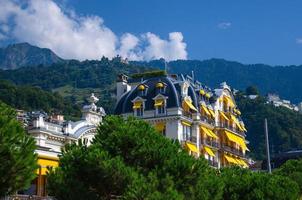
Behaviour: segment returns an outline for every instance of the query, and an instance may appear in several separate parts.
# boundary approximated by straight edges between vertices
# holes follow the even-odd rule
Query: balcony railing
[[[189,141],[193,143],[196,143],[197,142],[197,138],[194,136],[189,136],[191,137],[187,137],[187,141]]]
[[[218,142],[212,140],[204,139],[203,138],[202,143],[215,148],[219,148],[220,146]]]
[[[246,136],[245,133],[237,128],[233,128],[235,127],[228,125],[230,124],[224,123],[218,123],[218,127],[221,128],[225,128],[232,131],[233,132],[237,133],[245,137]]]
[[[236,155],[240,156],[241,157],[245,157],[245,153],[244,155],[243,152],[240,150],[233,147],[231,147],[225,144],[222,144],[222,148],[223,150],[233,154]]]
[[[193,117],[192,118],[192,113],[184,111],[183,110],[183,115],[188,118],[192,119]]]
[[[205,122],[213,126],[215,126],[215,121],[212,119],[210,119],[204,116],[200,116],[201,121]]]
[[[208,160],[208,164],[213,167],[218,168],[218,162],[214,160]]]

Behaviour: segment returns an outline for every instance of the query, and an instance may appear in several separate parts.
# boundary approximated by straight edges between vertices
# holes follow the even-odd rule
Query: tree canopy
[[[16,119],[14,110],[10,108],[6,105],[0,101],[0,197],[6,195],[11,194],[19,190],[27,188],[35,177],[35,169],[37,169],[37,165],[36,156],[34,152],[35,148],[35,143],[34,139],[27,135],[21,125]]]
[[[203,158],[196,159],[183,150],[178,142],[164,137],[146,122],[133,118],[124,119],[117,116],[107,116],[102,125],[98,127],[98,132],[92,144],[88,147],[80,141],[78,145],[74,144],[67,145],[62,154],[58,167],[48,175],[49,191],[59,199],[111,199],[115,198],[128,199],[212,199],[216,200],[225,199],[237,200],[242,199],[297,199],[298,193],[298,187],[296,183],[284,177],[262,173],[256,173],[235,167],[219,170],[210,167]]]
[[[47,91],[45,91],[37,87],[29,86],[18,86],[14,84],[4,80],[0,80],[0,100],[12,107],[19,109],[22,109],[28,111],[38,110],[42,110],[49,113],[54,112],[58,114],[64,114],[65,116],[80,117],[81,113],[80,106],[68,99],[64,99],[60,94]]]
[[[294,181],[298,184],[300,191],[301,195],[302,193],[302,161],[301,159],[299,160],[289,160],[285,163],[279,168],[273,171],[274,174],[276,174],[287,177]]]

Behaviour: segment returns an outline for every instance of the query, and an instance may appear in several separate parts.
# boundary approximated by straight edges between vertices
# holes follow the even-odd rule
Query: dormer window
[[[147,87],[146,85],[142,84],[140,84],[137,88],[139,92],[138,92],[140,96],[145,96],[146,95]]]
[[[142,101],[138,101],[133,103],[133,108],[134,116],[141,117],[143,116],[144,110],[143,102]]]
[[[156,99],[155,102],[154,107],[155,105],[155,111],[156,115],[161,115],[166,113],[166,109],[165,100],[163,99]]]
[[[156,85],[157,94],[158,93],[162,94],[165,93],[165,91],[166,85],[162,82],[158,82]]]
[[[202,97],[203,96],[205,95],[205,91],[202,89],[200,89],[199,93]]]

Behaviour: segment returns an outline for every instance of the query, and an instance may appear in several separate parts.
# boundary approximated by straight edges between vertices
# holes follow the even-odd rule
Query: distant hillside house
[[[31,195],[43,196],[47,195],[46,186],[46,177],[47,167],[58,167],[58,156],[61,152],[61,148],[68,143],[77,142],[80,138],[85,144],[89,145],[96,133],[97,125],[102,122],[103,117],[105,116],[105,112],[102,107],[98,107],[94,104],[99,100],[93,93],[89,99],[90,105],[83,106],[82,113],[82,120],[74,122],[70,121],[65,121],[63,116],[59,115],[55,115],[49,116],[45,113],[41,112],[32,112],[25,115],[24,112],[18,111],[18,119],[25,124],[29,134],[33,136],[37,145],[38,162],[39,168],[37,171],[37,178],[32,183],[31,188],[24,192],[24,194]]]
[[[279,95],[275,94],[272,94],[270,92],[267,96],[267,101],[272,104],[276,107],[281,107],[279,106],[285,107],[291,110],[298,111],[299,111],[299,107],[293,104],[288,100],[286,100],[280,99]]]
[[[241,114],[236,105],[231,89],[226,83],[222,83],[220,88],[212,90],[198,82],[194,80],[189,76],[185,76],[181,75],[160,75],[147,78],[134,78],[130,79],[125,75],[119,75],[117,83],[117,97],[118,101],[115,110],[115,114],[126,116],[134,116],[142,119],[153,125],[160,133],[169,138],[179,140],[184,148],[186,148],[190,154],[196,157],[203,156],[214,167],[218,168],[231,165],[237,165],[248,168],[248,161],[246,155],[246,151],[248,151],[244,124],[240,116]]]

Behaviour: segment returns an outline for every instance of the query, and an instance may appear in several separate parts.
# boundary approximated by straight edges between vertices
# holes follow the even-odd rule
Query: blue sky
[[[98,16],[104,20],[104,25],[110,29],[117,37],[121,37],[126,33],[130,33],[139,38],[143,34],[150,32],[163,40],[169,40],[169,33],[174,32],[179,32],[183,35],[183,40],[177,39],[182,45],[182,42],[186,44],[185,48],[186,54],[183,52],[175,51],[178,56],[169,58],[205,59],[214,58],[222,58],[247,63],[262,63],[274,65],[279,65],[302,64],[302,1],[295,0],[285,1],[278,0],[272,1],[255,0],[251,1],[242,1],[192,0],[188,1],[180,0],[169,1],[157,0],[148,1],[140,0],[106,0],[91,0],[87,1],[81,0],[66,0],[56,2],[65,13],[71,10],[76,13],[77,17]],[[173,52],[175,47],[167,47],[160,50]],[[139,58],[151,58],[153,57],[143,56]],[[17,41],[23,40],[19,35]],[[35,42],[39,45],[45,43]],[[77,54],[66,54],[67,56]]]

